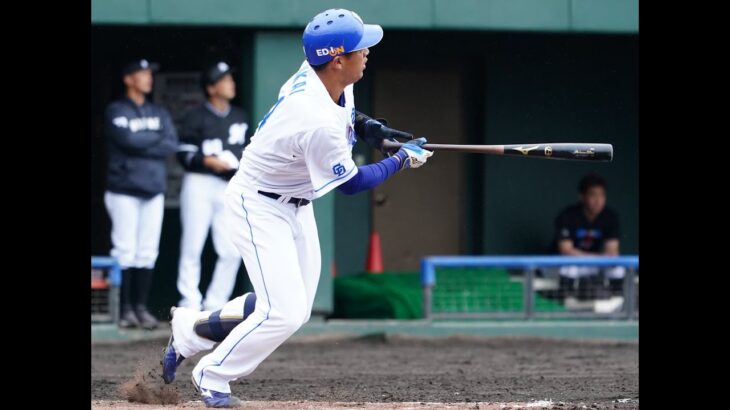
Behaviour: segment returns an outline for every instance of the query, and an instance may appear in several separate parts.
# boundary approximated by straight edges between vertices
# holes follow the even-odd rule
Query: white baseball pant
[[[318,234],[312,204],[300,207],[284,202],[287,198],[277,200],[260,195],[255,187],[248,185],[237,185],[230,183],[225,195],[225,225],[234,244],[242,256],[257,298],[255,310],[248,318],[235,327],[227,337],[209,354],[201,358],[193,371],[193,378],[200,387],[226,393],[230,392],[229,382],[252,373],[260,363],[309,319],[320,275],[321,259]]]
[[[213,175],[188,172],[183,177],[180,199],[180,211],[182,230],[177,286],[182,298],[178,306],[212,311],[220,309],[231,298],[241,261],[240,254],[229,237],[225,225],[223,200],[227,182]],[[212,238],[217,257],[213,275],[204,299],[199,289],[201,270],[201,256],[209,230],[212,231]]]
[[[112,223],[111,235],[112,245],[111,255],[117,259],[122,269],[133,268],[140,268],[153,269],[159,253],[159,246],[164,210],[164,194],[159,194],[149,199],[145,199],[132,196],[114,193],[107,191],[104,196],[104,201]]]

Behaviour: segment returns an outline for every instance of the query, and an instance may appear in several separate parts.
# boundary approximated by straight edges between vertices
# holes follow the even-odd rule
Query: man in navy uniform
[[[157,319],[147,311],[147,300],[151,284],[153,271],[158,254],[164,208],[164,197],[167,179],[166,158],[177,151],[178,137],[169,113],[166,109],[147,100],[145,96],[152,91],[153,79],[152,73],[159,67],[143,59],[126,63],[122,69],[122,79],[125,86],[125,95],[106,108],[104,129],[108,144],[109,154],[106,191],[104,201],[112,222],[111,236],[112,246],[111,255],[117,259],[123,271],[122,282],[120,327],[157,328]]]

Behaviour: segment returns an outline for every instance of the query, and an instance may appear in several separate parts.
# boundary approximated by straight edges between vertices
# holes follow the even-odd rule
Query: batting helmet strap
[[[319,65],[327,63],[336,56],[371,47],[379,43],[383,36],[382,26],[370,24],[364,24],[361,18],[354,12],[344,9],[329,9],[315,16],[307,25],[303,34],[302,41],[305,55],[308,62],[312,65]]]

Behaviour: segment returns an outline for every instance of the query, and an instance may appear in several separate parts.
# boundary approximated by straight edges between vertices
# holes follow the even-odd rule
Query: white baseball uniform
[[[231,106],[224,112],[219,111],[208,102],[192,109],[186,116],[180,131],[180,145],[178,149],[178,159],[185,169],[180,195],[180,211],[182,231],[177,286],[182,298],[177,306],[214,311],[221,308],[229,299],[233,291],[241,260],[239,253],[228,237],[222,212],[224,207],[223,196],[229,180],[239,165],[239,158],[242,152],[248,127],[248,115],[243,109]],[[204,298],[199,289],[201,273],[201,255],[210,230],[217,259],[211,280]],[[214,156],[227,162],[233,171],[218,173],[202,165],[204,156]]]
[[[297,72],[281,87],[278,100],[261,122],[247,149],[243,152],[240,168],[227,187],[225,195],[225,225],[232,240],[242,256],[257,297],[255,311],[235,328],[211,353],[201,358],[193,372],[194,382],[203,388],[225,393],[230,393],[229,382],[252,372],[271,353],[309,319],[318,283],[321,266],[320,246],[312,204],[298,206],[289,202],[293,198],[312,200],[320,197],[355,176],[358,170],[352,158],[352,148],[356,140],[353,128],[355,115],[352,85],[346,87],[339,105],[334,103],[320,79],[305,60]],[[206,346],[178,339],[177,334],[173,345],[185,357],[197,353],[192,346]],[[259,191],[283,195],[278,199],[263,196]],[[180,315],[194,319],[198,315]],[[193,327],[193,322],[181,325]]]

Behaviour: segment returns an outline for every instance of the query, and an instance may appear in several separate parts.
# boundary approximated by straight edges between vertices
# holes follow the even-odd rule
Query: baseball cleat
[[[173,346],[174,336],[171,335],[167,345],[163,351],[163,357],[161,363],[163,367],[163,379],[166,384],[169,384],[174,381],[177,368],[185,358],[184,356],[178,354]],[[171,307],[171,315],[174,314],[175,307]]]
[[[139,321],[141,327],[147,330],[152,330],[158,328],[158,322],[156,318],[151,314],[150,314],[145,305],[140,305],[135,308],[135,313]]]
[[[124,328],[133,328],[140,327],[140,323],[137,317],[132,309],[125,309],[122,313],[119,320],[119,327]]]
[[[229,393],[222,393],[202,388],[200,389],[203,402],[205,403],[206,407],[213,408],[233,408],[241,406],[241,400],[234,396]]]
[[[202,400],[208,408],[233,408],[240,407],[242,403],[240,399],[228,393],[223,393],[199,387],[195,381],[194,375],[191,380],[195,389],[201,393]]]

